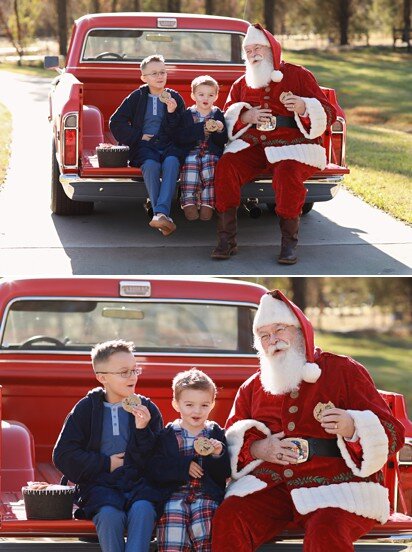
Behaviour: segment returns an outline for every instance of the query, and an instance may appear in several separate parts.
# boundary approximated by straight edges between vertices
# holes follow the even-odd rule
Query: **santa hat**
[[[280,82],[283,78],[283,73],[279,70],[281,62],[281,45],[277,39],[259,24],[249,26],[243,42],[243,50],[247,46],[254,44],[258,44],[270,47],[272,51],[274,70],[271,75],[272,82]]]
[[[256,337],[257,332],[260,327],[272,324],[281,323],[294,326],[301,329],[304,337],[306,357],[307,362],[304,367],[304,374],[303,378],[305,382],[314,383],[319,378],[321,372],[319,367],[314,361],[314,333],[312,325],[304,313],[279,290],[275,290],[269,292],[262,296],[260,303],[253,322],[253,331]]]

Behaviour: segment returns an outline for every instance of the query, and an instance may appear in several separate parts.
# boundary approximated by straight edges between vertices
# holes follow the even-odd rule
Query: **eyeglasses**
[[[104,371],[94,372],[97,374],[106,374],[119,375],[121,378],[126,379],[130,378],[132,376],[139,376],[142,372],[142,368],[140,367],[136,367],[135,369],[123,370],[125,371],[117,372]]]
[[[162,71],[155,72],[143,74],[143,76],[151,77],[155,78],[159,76],[162,77],[164,77],[167,73],[168,72],[164,70]]]
[[[259,335],[259,339],[264,342],[269,341],[272,336],[276,337],[290,327],[289,325],[283,325],[279,326],[274,330],[261,335]]]

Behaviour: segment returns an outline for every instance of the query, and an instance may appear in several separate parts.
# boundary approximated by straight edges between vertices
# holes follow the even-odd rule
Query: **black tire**
[[[304,204],[302,210],[302,216],[308,214],[312,209],[314,204],[313,202],[309,202]]]
[[[94,202],[84,202],[74,201],[67,197],[59,180],[60,172],[58,163],[56,159],[56,147],[53,139],[52,152],[51,186],[51,209],[54,214],[63,216],[80,215],[88,215],[93,212]]]
[[[304,204],[302,210],[302,216],[303,216],[309,213],[312,209],[314,204],[313,202],[309,202]],[[275,204],[273,203],[267,203],[267,207],[269,211],[270,212],[274,215],[276,215],[275,210],[274,212],[275,206]]]

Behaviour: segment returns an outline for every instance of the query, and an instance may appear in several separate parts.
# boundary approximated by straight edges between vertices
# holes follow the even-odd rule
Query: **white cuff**
[[[305,103],[307,116],[310,118],[310,129],[308,133],[299,116],[296,112],[294,117],[299,129],[306,138],[310,139],[314,139],[320,136],[325,132],[327,124],[327,118],[325,110],[319,100],[315,98],[302,98]]]

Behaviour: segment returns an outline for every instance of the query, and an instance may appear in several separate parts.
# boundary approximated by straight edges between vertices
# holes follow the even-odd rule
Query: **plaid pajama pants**
[[[182,168],[180,177],[181,207],[193,204],[197,206],[205,205],[215,208],[214,173],[216,164],[219,158],[218,156],[203,151],[202,148],[197,148],[189,153]]]
[[[187,502],[183,497],[175,500],[169,500],[166,505],[165,510],[157,526],[158,544],[158,552],[211,552],[211,525],[213,516],[218,504],[214,500],[203,498],[196,498],[194,502]]]

